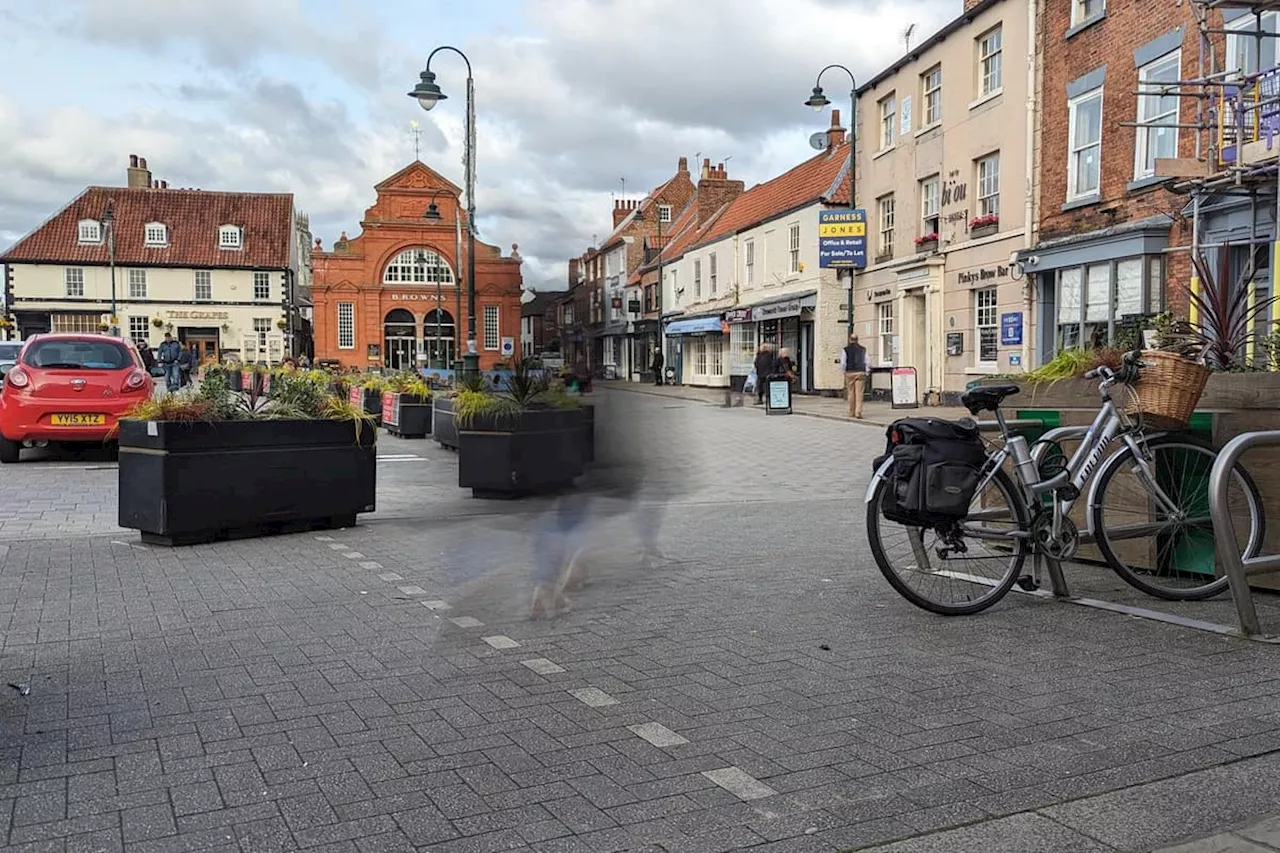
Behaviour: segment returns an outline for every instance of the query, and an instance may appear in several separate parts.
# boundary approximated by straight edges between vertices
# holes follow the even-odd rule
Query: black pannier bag
[[[956,421],[932,418],[905,418],[891,423],[886,432],[886,453],[873,462],[874,471],[891,455],[894,463],[887,473],[889,492],[881,506],[885,519],[908,526],[929,526],[967,516],[979,482],[979,473],[988,458],[976,423],[966,417]]]

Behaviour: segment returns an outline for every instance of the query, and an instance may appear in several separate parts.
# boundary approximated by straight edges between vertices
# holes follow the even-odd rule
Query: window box
[[[892,260],[894,256],[892,251],[879,255],[874,258],[874,263],[878,265]]]
[[[306,528],[353,526],[358,514],[374,511],[376,486],[375,430],[351,421],[309,420],[266,420],[180,423],[120,420],[119,525],[140,531],[145,543],[175,546]],[[212,501],[203,498],[209,494],[222,494],[228,499]]]
[[[970,233],[970,237],[974,239],[992,235],[998,232],[999,228],[999,217],[989,215],[985,216],[976,217],[969,222]]]
[[[939,236],[936,232],[922,236],[915,239],[915,244],[917,252],[924,253],[934,252],[938,247],[938,240]]]

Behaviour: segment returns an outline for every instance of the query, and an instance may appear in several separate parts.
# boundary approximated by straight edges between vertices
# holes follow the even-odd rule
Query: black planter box
[[[430,400],[417,395],[386,392],[382,398],[382,424],[389,434],[405,438],[424,438],[432,432],[432,408]]]
[[[585,423],[584,427],[585,433],[585,461],[589,463],[595,461],[595,405],[584,405],[583,410],[585,414]]]
[[[165,545],[181,545],[323,527],[353,526],[358,513],[374,511],[376,483],[376,430],[370,425],[344,421],[284,420],[182,423],[121,420],[119,435],[119,525],[140,531],[144,542]]]
[[[459,471],[459,486],[472,489],[473,496],[481,498],[514,498],[566,488],[583,473],[587,459],[587,443],[585,436],[589,415],[583,410],[546,409],[522,412],[508,422],[495,423],[492,418],[480,417],[474,422],[458,429]]]
[[[239,370],[230,370],[226,372],[228,387],[231,391],[238,392],[243,391],[243,373]]]
[[[453,409],[454,398],[440,395],[433,398],[433,421],[431,433],[436,442],[448,449],[457,451],[459,444],[459,436]]]

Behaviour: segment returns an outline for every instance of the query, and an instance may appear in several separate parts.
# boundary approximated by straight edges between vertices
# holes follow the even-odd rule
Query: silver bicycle
[[[918,607],[946,616],[977,613],[1000,600],[1015,583],[1030,591],[1036,582],[1022,571],[1027,557],[1036,551],[1056,560],[1104,561],[1127,583],[1150,595],[1170,600],[1201,600],[1220,593],[1229,581],[1214,570],[1214,542],[1208,504],[1208,479],[1217,451],[1207,443],[1188,435],[1144,431],[1140,415],[1130,415],[1112,399],[1113,388],[1130,388],[1142,366],[1136,351],[1127,355],[1119,372],[1102,366],[1085,376],[1099,381],[1101,408],[1070,459],[1055,442],[1038,442],[1032,446],[1008,427],[1000,403],[1021,390],[1014,384],[979,386],[964,393],[962,403],[975,416],[990,410],[999,425],[1004,444],[991,450],[979,472],[978,485],[967,517],[926,526],[907,526],[887,520],[884,511],[892,500],[892,454],[877,469],[866,492],[868,538],[877,566],[895,590]],[[1232,472],[1229,509],[1247,557],[1257,554],[1265,537],[1265,518],[1260,494],[1248,472],[1238,465]],[[1087,501],[1081,511],[1072,513],[1087,486]]]

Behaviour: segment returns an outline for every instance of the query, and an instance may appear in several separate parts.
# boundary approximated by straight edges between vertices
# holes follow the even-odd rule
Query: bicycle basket
[[[1142,367],[1124,411],[1129,415],[1141,413],[1144,424],[1160,429],[1176,429],[1187,425],[1202,395],[1210,374],[1208,367],[1169,352],[1145,349],[1140,356],[1146,366]]]

